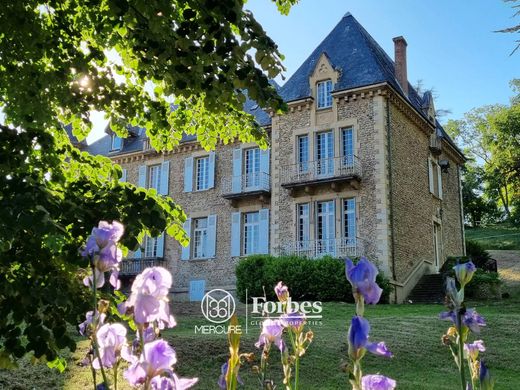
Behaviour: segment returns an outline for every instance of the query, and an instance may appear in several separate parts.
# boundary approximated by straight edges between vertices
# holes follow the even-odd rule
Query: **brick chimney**
[[[395,75],[404,93],[408,96],[408,89],[407,66],[407,62],[406,53],[407,43],[404,37],[401,36],[393,38],[395,53]]]

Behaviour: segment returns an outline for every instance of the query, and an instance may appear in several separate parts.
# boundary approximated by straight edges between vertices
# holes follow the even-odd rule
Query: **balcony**
[[[355,238],[342,238],[338,239],[313,240],[303,241],[287,241],[282,244],[280,250],[281,254],[301,256],[311,258],[319,258],[324,256],[341,257],[358,257],[363,255],[362,241]]]
[[[305,188],[306,192],[310,187],[326,183],[330,184],[332,189],[335,190],[340,182],[349,182],[353,188],[358,189],[361,178],[361,166],[359,160],[356,156],[343,156],[299,163],[285,166],[281,168],[281,183],[282,187],[292,190],[298,188]]]
[[[160,266],[165,268],[166,262],[163,258],[152,257],[148,258],[138,258],[124,259],[121,263],[120,276],[134,276],[140,273],[145,269],[149,267]]]
[[[226,177],[222,179],[221,186],[222,191],[221,194],[225,199],[233,200],[237,200],[241,198],[254,197],[262,197],[269,196],[271,191],[270,182],[270,174],[263,172],[256,172],[254,173],[246,174],[238,176]]]
[[[429,148],[433,155],[440,155],[442,152],[442,138],[436,134],[431,134],[430,139]]]

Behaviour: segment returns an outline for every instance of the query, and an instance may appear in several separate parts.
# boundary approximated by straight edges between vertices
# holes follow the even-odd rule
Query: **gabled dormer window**
[[[321,81],[317,83],[317,109],[332,107],[332,94],[331,96],[332,88],[332,82],[329,78],[329,80]]]
[[[117,134],[112,134],[111,149],[111,151],[121,150],[123,142],[122,138],[116,135]]]

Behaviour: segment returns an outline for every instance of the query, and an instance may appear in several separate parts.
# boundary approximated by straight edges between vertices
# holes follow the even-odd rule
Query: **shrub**
[[[491,259],[490,254],[486,251],[482,245],[475,241],[470,240],[466,240],[466,256],[472,259],[473,263],[475,264],[477,268],[485,268],[486,263]]]
[[[468,297],[475,298],[498,298],[501,296],[500,289],[502,282],[497,272],[486,272],[480,269],[477,269],[470,283],[466,287],[466,293]]]
[[[244,303],[246,299],[246,288],[249,296],[264,296],[264,286],[267,299],[273,300],[276,298],[272,287],[282,280],[286,285],[290,286],[291,297],[296,300],[342,301],[347,302],[353,302],[351,287],[345,277],[345,265],[343,260],[330,257],[325,257],[317,260],[295,256],[281,256],[277,257],[266,255],[253,255],[241,260],[236,268],[237,286],[237,296]],[[381,302],[388,303],[391,289],[390,281],[380,273],[376,280],[378,284],[383,290]]]

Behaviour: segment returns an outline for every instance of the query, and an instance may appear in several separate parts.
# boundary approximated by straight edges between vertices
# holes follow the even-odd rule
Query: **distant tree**
[[[485,173],[482,168],[471,162],[467,162],[462,171],[462,192],[464,216],[465,222],[470,224],[474,227],[482,223],[487,223],[494,222],[500,217],[500,213],[498,209],[496,200],[486,195],[485,186],[486,186],[485,177]]]
[[[514,17],[520,16],[520,0],[503,0],[504,2],[513,4],[511,6],[515,12],[513,16]],[[519,24],[503,29],[497,31],[497,32],[508,33],[520,33],[520,24]],[[517,40],[518,43],[511,53],[511,56],[520,46],[520,40]]]
[[[429,91],[432,95],[434,99],[434,101],[438,101],[439,95],[434,87],[428,88],[427,89],[424,85],[424,81],[421,79],[419,79],[414,86],[415,90],[417,91],[418,95],[422,97],[423,96],[425,92]],[[453,112],[449,109],[440,108],[436,108],[435,113],[435,114],[438,119],[450,114]]]

